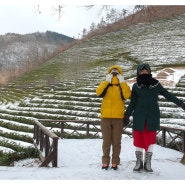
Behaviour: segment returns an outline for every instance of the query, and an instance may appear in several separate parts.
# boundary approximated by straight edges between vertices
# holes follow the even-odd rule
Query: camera
[[[113,69],[111,72],[112,75],[115,76],[119,74],[119,73],[117,69]]]

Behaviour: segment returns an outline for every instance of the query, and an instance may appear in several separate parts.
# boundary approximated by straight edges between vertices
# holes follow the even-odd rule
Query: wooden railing
[[[44,167],[48,166],[49,163],[52,162],[52,166],[55,167],[57,167],[58,153],[58,136],[57,136],[52,132],[50,131],[39,122],[40,121],[35,120],[34,125],[34,134],[33,143],[39,152],[39,155],[42,162],[40,166],[40,167]]]
[[[43,152],[43,148],[45,148],[45,158],[41,157],[43,158],[43,163],[39,166],[44,166],[48,165],[52,160],[53,164],[53,168],[57,166],[57,161],[58,141],[58,137],[53,133],[41,124],[41,123],[45,124],[53,122],[57,123],[58,126],[60,126],[61,132],[61,138],[74,138],[75,135],[80,137],[78,138],[93,138],[97,137],[101,138],[100,133],[101,133],[100,124],[99,122],[78,120],[79,121],[71,120],[60,120],[40,119],[37,121],[35,121],[34,130],[34,139],[36,140],[35,145],[40,151],[41,154]],[[161,145],[161,146],[175,149],[180,151],[181,152],[185,153],[185,129],[174,128],[165,126],[161,126],[161,130],[157,132],[157,144]],[[73,123],[75,126],[71,132],[66,133],[66,130],[72,125],[69,123]],[[130,136],[128,137],[132,137],[132,133],[126,132],[126,128],[123,129],[123,134],[126,134]],[[50,142],[49,137],[52,141],[52,143],[50,146]],[[39,144],[40,148],[38,148]]]
[[[61,127],[61,138],[68,138],[75,135],[81,137],[82,137],[82,135],[84,135],[86,139],[87,138],[94,138],[99,137],[99,133],[101,133],[101,129],[98,127],[97,126],[97,122],[93,121],[86,121],[80,120],[76,121],[72,120],[62,120],[60,121]],[[75,127],[73,131],[70,133],[68,133],[65,137],[65,128],[67,128],[69,124],[67,124],[72,122],[76,124],[76,125],[79,124],[79,125]],[[85,128],[84,134],[83,134],[82,133],[82,128]]]
[[[160,126],[160,131],[158,131],[157,135],[159,136],[160,133],[162,132],[162,133],[161,137],[158,137],[158,144],[164,147],[172,148],[184,153],[185,153],[185,128],[178,128],[167,126]]]

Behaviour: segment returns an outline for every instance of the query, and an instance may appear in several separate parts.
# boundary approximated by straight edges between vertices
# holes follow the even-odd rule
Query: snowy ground
[[[55,180],[55,184],[57,182],[61,183],[60,180],[67,183],[71,181],[68,180],[84,180],[81,183],[88,179],[88,183],[93,182],[92,180],[112,180],[105,183],[111,183],[113,179],[116,183],[123,182],[119,180],[126,180],[130,182],[142,182],[146,180],[178,180],[178,184],[180,182],[184,183],[185,177],[184,173],[185,169],[185,165],[181,164],[180,161],[183,155],[183,153],[155,145],[154,150],[154,154],[152,160],[152,167],[154,171],[153,173],[148,173],[144,172],[138,173],[134,173],[132,170],[135,164],[135,149],[132,143],[132,138],[122,138],[121,164],[116,172],[109,169],[107,172],[101,169],[101,163],[102,149],[101,151],[102,139],[67,139],[59,140],[58,163],[58,168],[47,167],[49,168],[39,168],[40,159],[29,159],[17,162],[14,167],[0,166],[0,180],[16,180],[19,185],[26,180],[48,180]],[[179,79],[179,77],[185,74],[184,68],[179,69],[167,70],[165,74],[167,74],[164,78],[166,82],[166,80],[171,81],[176,83]],[[153,75],[156,76],[160,73]],[[171,84],[172,86],[175,84]]]
[[[58,168],[46,167],[39,167],[39,159],[29,159],[17,162],[14,167],[10,167],[0,166],[0,180],[185,180],[185,166],[180,161],[183,155],[183,153],[155,145],[154,150],[152,161],[152,167],[154,171],[153,173],[149,173],[145,172],[137,173],[132,170],[135,164],[135,149],[132,143],[132,138],[123,138],[122,140],[121,163],[118,170],[116,171],[110,169],[106,171],[101,169],[101,161],[102,149],[101,151],[102,139],[59,139],[58,164]]]

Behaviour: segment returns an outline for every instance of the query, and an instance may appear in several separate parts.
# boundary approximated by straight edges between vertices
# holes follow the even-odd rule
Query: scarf
[[[137,78],[137,82],[138,86],[144,85],[147,86],[151,86],[149,85],[153,86],[157,84],[158,82],[158,80],[157,80],[153,78],[152,79],[152,74],[142,74],[144,75],[139,75]]]

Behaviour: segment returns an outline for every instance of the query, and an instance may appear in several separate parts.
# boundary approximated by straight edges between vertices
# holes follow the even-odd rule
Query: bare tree
[[[85,27],[82,32],[83,35],[81,36],[84,37],[87,33],[87,29]]]
[[[109,15],[111,11],[114,11],[112,10],[114,5],[101,5],[99,9],[97,11],[97,15],[101,17],[104,14],[109,13]],[[53,6],[51,9],[52,14],[57,14],[59,19],[61,19],[63,14],[64,14],[64,10],[66,6],[62,5],[55,5],[57,6]],[[34,11],[37,13],[41,14],[42,12],[42,6],[38,4],[34,6]],[[85,8],[88,11],[96,6],[97,5],[82,5],[81,8]],[[134,9],[134,11],[138,11],[142,9],[143,8],[145,8],[145,5],[136,5]],[[122,15],[125,15],[128,11],[127,9],[123,9],[122,11]]]
[[[64,12],[64,10],[62,10],[66,7],[62,5],[58,5],[57,7],[53,7],[52,10],[53,14],[57,14],[58,16],[59,21],[60,20],[62,16],[62,15]]]

